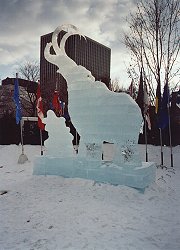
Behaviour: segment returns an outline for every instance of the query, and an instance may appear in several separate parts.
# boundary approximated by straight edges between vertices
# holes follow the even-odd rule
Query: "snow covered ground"
[[[17,164],[18,157],[21,153],[21,146],[11,145],[7,146],[0,146],[0,250],[10,249],[15,250],[34,250],[38,249],[47,250],[59,250],[63,249],[74,250],[112,250],[180,250],[180,146],[173,148],[175,174],[169,169],[167,170],[158,168],[156,182],[145,190],[143,194],[132,188],[121,186],[114,186],[107,184],[99,184],[89,180],[77,179],[67,179],[57,176],[32,176],[33,164],[33,159],[35,155],[40,154],[40,146],[35,146],[25,145],[25,152],[28,157],[29,161],[21,165]],[[160,164],[160,148],[156,146],[148,146],[149,160]],[[164,150],[164,161],[167,166],[170,166],[170,150],[167,146]],[[145,149],[144,145],[139,145],[143,162],[145,157]]]

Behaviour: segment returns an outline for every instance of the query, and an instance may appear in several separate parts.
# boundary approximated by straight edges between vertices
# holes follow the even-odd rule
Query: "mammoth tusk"
[[[69,73],[71,69],[77,66],[76,62],[71,59],[66,53],[65,49],[65,45],[68,38],[69,37],[73,35],[78,35],[81,37],[79,38],[83,37],[86,39],[84,35],[82,35],[78,29],[74,26],[69,24],[67,25],[63,25],[56,28],[52,35],[52,42],[46,44],[46,46],[44,50],[44,56],[47,61],[55,65],[59,68],[57,72],[62,74],[61,75],[64,77]],[[60,42],[60,45],[58,45],[58,36],[61,31],[65,31],[67,33],[63,34],[63,35]],[[53,53],[52,51],[53,48]],[[63,61],[62,59],[63,57]]]
[[[58,27],[57,27],[53,33],[52,37],[52,41],[54,52],[55,50],[56,55],[59,55],[60,53],[60,48],[58,44],[58,41],[57,41],[59,33],[62,31],[62,27],[60,26]]]
[[[85,36],[82,34],[80,32],[74,25],[68,24],[69,25],[64,25],[57,27],[53,33],[52,37],[52,41],[54,52],[55,50],[56,55],[60,55],[58,54],[63,53],[65,55],[66,55],[65,48],[65,43],[69,36],[70,37],[72,35],[76,35],[76,34],[80,36],[80,38],[82,37],[86,40]],[[61,31],[63,31],[63,29],[66,33],[67,32],[62,38],[60,43],[60,47],[58,44],[58,36]]]
[[[56,55],[52,55],[50,52],[51,46],[52,48],[52,43],[50,42],[51,43],[47,43],[45,48],[44,51],[44,56],[46,60],[54,64],[55,63],[55,59]]]

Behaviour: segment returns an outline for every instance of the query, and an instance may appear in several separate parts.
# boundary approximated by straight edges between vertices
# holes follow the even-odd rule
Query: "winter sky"
[[[126,18],[130,12],[134,12],[137,0],[25,0],[0,0],[0,8],[1,12],[0,17],[0,77],[1,80],[7,77],[14,77],[17,70],[18,65],[28,60],[35,59],[39,61],[40,49],[40,36],[52,32],[58,26],[63,24],[70,23],[78,27],[83,34],[111,48],[111,79],[119,79],[120,85],[126,87],[130,85],[130,80],[127,75],[126,70],[130,62],[130,58],[123,42],[123,31],[127,29],[127,25]]]

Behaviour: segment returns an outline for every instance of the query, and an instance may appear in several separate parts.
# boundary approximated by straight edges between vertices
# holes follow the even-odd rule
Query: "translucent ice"
[[[43,123],[47,125],[45,127],[48,132],[49,138],[45,141],[44,145],[46,146],[47,150],[46,154],[47,154],[54,157],[64,157],[65,154],[68,157],[73,156],[72,136],[69,131],[69,127],[65,127],[65,118],[61,117],[57,117],[53,111],[49,110],[47,113],[47,118],[43,118]]]
[[[47,44],[44,52],[46,60],[58,66],[58,71],[66,79],[68,87],[69,105],[69,111],[72,122],[76,128],[81,137],[79,151],[79,153],[76,158],[72,157],[70,151],[66,152],[65,148],[62,155],[58,150],[60,143],[57,139],[58,131],[58,123],[52,122],[56,119],[50,112],[52,125],[51,130],[55,132],[49,134],[51,138],[46,145],[48,149],[49,155],[43,157],[38,157],[35,162],[34,174],[44,174],[44,169],[46,169],[46,174],[56,174],[68,177],[78,177],[91,179],[102,182],[109,182],[113,184],[121,184],[139,188],[144,188],[154,181],[155,177],[155,165],[152,163],[146,163],[142,164],[138,153],[137,146],[138,137],[142,119],[140,109],[133,99],[128,95],[124,93],[115,93],[108,90],[104,83],[95,80],[90,71],[83,67],[75,63],[72,59],[68,57],[65,51],[65,42],[70,35],[81,33],[72,25],[58,27],[52,35],[52,43]],[[69,29],[72,31],[66,33],[58,46],[57,37],[62,28],[68,31]],[[111,157],[107,151],[104,142],[111,143]],[[63,144],[65,147],[69,148],[70,142],[69,137]],[[56,54],[49,53],[52,46]],[[61,125],[59,129],[65,132]],[[110,160],[106,160],[107,154]],[[50,128],[48,124],[47,130]]]

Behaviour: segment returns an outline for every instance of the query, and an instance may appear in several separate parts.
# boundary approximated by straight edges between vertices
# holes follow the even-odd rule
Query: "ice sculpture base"
[[[96,160],[88,161],[84,158],[76,157],[62,157],[40,156],[35,157],[33,173],[35,175],[55,175],[72,178],[81,178],[93,180],[97,182],[104,183],[109,183],[115,185],[123,185],[139,189],[144,189],[148,186],[155,181],[156,170],[155,163],[149,162],[143,162],[141,166],[132,167],[126,163],[125,167],[118,166],[113,163],[109,162],[104,162]]]

